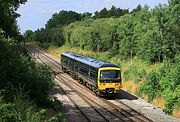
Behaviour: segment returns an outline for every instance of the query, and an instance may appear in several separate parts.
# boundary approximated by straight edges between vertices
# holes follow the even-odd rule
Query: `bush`
[[[53,115],[50,119],[46,119],[47,114],[47,110],[46,109],[42,109],[38,110],[36,106],[35,106],[33,102],[28,99],[28,94],[24,92],[24,87],[21,87],[21,86],[17,89],[13,88],[14,91],[14,95],[11,97],[13,98],[12,102],[7,103],[5,100],[3,95],[1,94],[3,93],[1,90],[0,95],[0,121],[3,122],[19,122],[17,121],[24,122],[46,122],[44,121],[53,122],[65,122],[66,120],[62,114],[60,113]]]
[[[28,97],[27,93],[25,93],[24,94],[23,89],[20,88],[19,92],[16,88],[15,92],[16,91],[12,97],[13,98],[12,102],[7,103],[3,97],[4,97],[1,93],[0,96],[0,121],[7,122],[26,121],[30,121],[37,122],[41,121],[41,117],[42,118],[39,113],[40,112],[35,111],[35,109],[33,103],[26,98]]]
[[[139,83],[137,82],[141,81],[142,77],[146,75],[146,73],[144,69],[141,69],[139,68],[135,65],[131,65],[128,67],[129,68],[125,70],[124,73],[124,80],[127,81],[131,80],[135,82],[135,83]]]
[[[0,68],[0,103],[0,121],[7,122],[25,121],[30,122],[37,122],[46,121],[46,110],[38,110],[40,106],[45,105],[47,105],[48,100],[48,96],[54,85],[53,80],[53,75],[52,70],[48,67],[43,65],[37,64],[31,60],[31,58],[28,54],[25,49],[18,45],[14,40],[9,38],[7,40],[1,32],[0,33]],[[61,117],[61,121],[65,118]],[[39,106],[35,106],[35,105],[39,105]]]
[[[47,48],[51,45],[48,43],[44,43],[46,42],[42,43],[39,43],[39,47],[40,47],[44,49],[49,49]]]
[[[175,108],[175,105],[180,104],[180,81],[180,75],[179,77],[180,71],[180,67],[179,58],[177,58],[176,61],[178,63],[171,63],[171,61],[168,61],[164,62],[164,65],[159,71],[155,72],[150,72],[148,75],[147,79],[144,83],[140,88],[138,92],[139,95],[143,93],[145,93],[147,96],[148,94],[148,101],[152,101],[155,97],[162,96],[165,101],[165,106],[164,111],[169,114],[171,114],[172,113],[174,108]]]
[[[159,83],[160,77],[160,75],[156,72],[153,71],[149,73],[147,79],[144,83],[140,88],[137,93],[140,95],[143,93],[146,93],[144,94],[148,95],[148,100],[149,102],[153,100],[156,96],[158,96],[161,90],[161,87]]]
[[[166,113],[172,113],[173,109],[175,104],[180,104],[180,81],[179,83],[180,79],[180,75],[179,77],[180,71],[180,64],[179,62],[175,64],[170,63],[166,64],[161,70],[162,74],[162,79],[161,77],[160,83],[162,90],[162,97],[166,100],[165,109],[164,109]]]
[[[66,120],[62,115],[61,113],[58,113],[56,114],[47,121],[49,122],[66,122]]]
[[[18,89],[18,85],[20,84],[25,86],[24,91],[27,92],[31,99],[36,101],[39,104],[44,104],[47,100],[48,95],[51,90],[53,87],[53,78],[52,71],[47,66],[39,65],[35,64],[27,53],[25,49],[16,44],[14,40],[10,39],[5,39],[2,33],[0,33],[0,65],[0,89],[9,89],[6,92],[5,97],[6,101],[12,101],[12,97],[14,93],[11,86],[13,86],[13,88]]]

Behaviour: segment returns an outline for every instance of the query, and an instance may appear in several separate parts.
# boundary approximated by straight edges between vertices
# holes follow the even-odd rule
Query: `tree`
[[[116,17],[117,15],[117,8],[114,6],[113,5],[109,11],[109,16],[114,17],[112,16]]]
[[[31,30],[26,30],[24,34],[24,38],[26,39],[26,42],[33,41],[33,36],[34,32]]]
[[[112,6],[110,10],[108,10],[105,8],[104,8],[98,12],[98,11],[95,12],[94,15],[95,13],[94,18],[104,18],[115,17],[116,18],[124,15],[130,12],[129,11],[128,9],[115,8],[117,7],[113,6]]]
[[[179,10],[180,5],[180,1],[176,0],[169,0],[169,6],[163,9],[163,15],[161,19],[163,34],[164,35],[163,38],[164,39],[163,44],[164,51],[166,55],[164,56],[171,59],[172,59],[176,56],[175,55],[179,54],[180,50],[180,34],[178,33],[180,30],[180,21],[179,17],[180,9]],[[159,10],[162,10],[162,8],[159,8]]]
[[[13,37],[17,39],[18,39],[19,34],[19,30],[17,26],[16,18],[20,17],[21,16],[17,13],[16,12],[17,9],[19,8],[20,4],[23,4],[27,1],[25,0],[7,0],[9,1],[5,0],[1,0],[0,3],[0,28],[2,28],[5,32],[7,36]]]
[[[70,24],[71,22],[80,21],[81,19],[81,14],[71,11],[65,11],[63,10],[58,13],[53,14],[52,18],[49,20],[45,26],[46,26],[46,29],[50,29],[55,27],[58,26],[62,26]]]
[[[13,87],[18,89],[20,83],[21,84],[25,86],[25,87],[26,92],[30,92],[29,93],[28,95],[32,98],[30,99],[36,99],[38,104],[39,103],[43,103],[47,101],[47,97],[53,86],[53,76],[51,71],[48,67],[40,65],[36,65],[35,62],[32,61],[30,57],[24,49],[15,43],[15,41],[11,39],[6,39],[2,33],[0,33],[0,64],[1,62],[0,69],[0,82],[0,89],[8,88],[5,98],[8,101],[12,100],[13,91],[11,91],[11,88],[8,89],[10,83]]]
[[[63,32],[62,33],[62,28],[54,28],[50,30],[49,31],[50,34],[51,32],[50,36],[51,34],[50,38],[50,42],[54,42],[56,45],[61,46],[64,44],[64,38],[62,34]]]
[[[132,58],[136,55],[137,51],[136,53],[137,48],[136,50],[137,45],[136,42],[134,38],[134,30],[135,28],[134,19],[132,15],[126,14],[128,15],[126,15],[119,19],[119,23],[122,23],[118,25],[117,30],[118,37],[119,43],[119,51],[118,55],[122,60],[124,59],[128,59]]]
[[[126,9],[117,8],[116,18],[117,17],[119,17],[129,13],[129,11],[130,10]]]
[[[135,13],[140,11],[142,8],[140,4],[138,4],[138,6],[134,9],[130,12],[132,13]]]
[[[97,12],[95,12],[95,16],[93,17],[98,18],[108,18],[109,16],[108,10],[105,8],[104,7],[101,11]]]
[[[81,16],[81,20],[83,20],[87,18],[91,18],[92,17],[92,13],[88,12],[84,12],[86,13],[82,13]]]

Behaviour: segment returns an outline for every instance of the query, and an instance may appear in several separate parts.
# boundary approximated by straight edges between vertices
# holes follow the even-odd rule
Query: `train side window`
[[[85,68],[81,66],[80,69],[80,73],[84,75],[88,76],[88,69]]]
[[[76,60],[74,66],[75,64],[75,71],[79,72],[79,64]]]

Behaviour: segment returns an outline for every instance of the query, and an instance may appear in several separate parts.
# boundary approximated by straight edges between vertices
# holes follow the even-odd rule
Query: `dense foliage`
[[[178,1],[171,0],[168,5],[162,5],[160,4],[151,10],[150,11],[146,5],[142,8],[139,4],[129,15],[127,11],[126,14],[118,18],[108,18],[94,19],[99,17],[87,16],[80,21],[76,19],[77,22],[73,22],[67,26],[61,26],[63,25],[67,25],[62,22],[60,22],[68,19],[68,23],[70,18],[59,18],[59,22],[54,29],[39,29],[30,35],[26,40],[35,40],[41,43],[47,43],[54,42],[60,46],[65,43],[69,45],[81,47],[82,49],[86,49],[101,52],[108,51],[110,57],[117,56],[122,59],[128,59],[137,56],[145,61],[150,63],[163,62],[164,59],[172,59],[180,52],[179,35],[180,26],[179,23],[179,5]],[[60,13],[53,16],[48,22],[45,26],[49,26],[49,22],[57,21],[59,16],[61,15],[62,10]],[[114,6],[108,11],[112,11],[113,9],[118,10]],[[27,35],[28,31],[24,34]],[[104,10],[101,10],[99,13]]]
[[[40,65],[36,65],[31,59],[23,48],[19,46],[11,39],[6,39],[4,38],[2,33],[0,33],[0,65],[0,82],[0,89],[6,88],[10,84],[17,89],[19,84],[25,85],[25,90],[28,92],[32,99],[36,99],[38,102],[43,103],[47,98],[48,94],[52,88],[53,87],[52,78],[52,74],[50,70],[45,66]],[[9,89],[7,94],[6,95],[6,99],[7,101],[11,101],[13,92]]]
[[[2,28],[5,32],[6,36],[14,37],[14,38],[18,39],[20,38],[19,35],[20,34],[18,30],[19,30],[17,26],[16,18],[21,16],[17,13],[16,12],[17,9],[19,8],[20,4],[24,4],[27,0],[7,0],[9,1],[5,0],[1,0],[0,3],[0,28]]]
[[[178,17],[176,15],[180,11],[176,7],[176,5],[171,5],[167,6],[160,5],[149,11],[146,5],[142,10],[135,14],[127,14],[119,18],[96,19],[88,25],[85,21],[77,22],[71,24],[64,29],[64,35],[66,44],[74,46],[79,46],[83,49],[88,49],[99,52],[109,51],[111,55],[109,56],[117,56],[122,59],[128,59],[137,56],[146,61],[150,63],[161,62],[166,58],[173,59],[177,53],[178,54],[180,50],[179,45],[179,38],[177,33],[180,28]],[[176,29],[177,31],[169,31],[170,27],[172,29]],[[169,19],[173,17],[175,19]],[[170,13],[174,13],[174,15]]]
[[[94,51],[99,52],[107,52],[106,61],[108,57],[109,58],[116,58],[122,60],[126,60],[135,58],[139,58],[144,62],[149,64],[162,63],[166,64],[167,61],[168,66],[163,66],[160,71],[145,72],[144,70],[140,71],[134,66],[130,67],[125,73],[129,74],[133,74],[137,77],[130,76],[137,82],[145,77],[141,76],[148,74],[143,86],[141,86],[140,91],[148,95],[149,102],[151,101],[157,96],[163,97],[166,102],[166,106],[165,110],[167,113],[171,113],[174,106],[180,103],[179,98],[180,98],[178,89],[180,85],[179,81],[180,81],[178,74],[179,70],[178,56],[180,52],[180,16],[180,0],[169,0],[168,5],[159,5],[150,10],[149,11],[148,6],[142,7],[139,5],[134,9],[130,12],[126,9],[122,10],[113,6],[109,11],[105,8],[98,12],[96,12],[94,17],[90,14],[86,14],[86,16],[77,21],[64,26],[60,23],[53,28],[49,29],[48,28],[44,29],[38,30],[31,34],[26,40],[39,41],[40,45],[49,43],[56,42],[60,43],[59,46],[65,44],[72,47],[80,47],[81,49]],[[56,30],[53,33],[52,29]],[[27,35],[27,32],[24,34]],[[54,16],[51,20],[53,20]]]
[[[180,75],[179,77],[180,71],[180,58],[178,55],[175,59],[175,62],[177,63],[171,63],[168,61],[165,62],[163,67],[161,68],[159,72],[157,72],[153,71],[148,74],[148,78],[147,79],[144,83],[142,87],[140,88],[138,92],[141,94],[144,93],[148,95],[148,100],[151,101],[156,97],[159,96],[164,98],[166,102],[165,108],[165,112],[170,113],[172,113],[174,107],[179,105],[180,103],[180,85],[179,80],[180,82]]]
[[[47,48],[48,47],[50,42],[54,43],[59,46],[61,46],[63,45],[65,41],[63,31],[65,26],[66,26],[71,23],[78,21],[82,21],[83,22],[85,26],[89,26],[89,25],[94,19],[98,18],[117,17],[118,17],[126,14],[130,12],[126,9],[122,9],[111,6],[113,7],[109,10],[108,10],[105,8],[98,12],[95,12],[93,17],[92,15],[93,14],[88,12],[80,14],[72,11],[61,11],[52,15],[51,20],[50,18],[45,26],[45,28],[43,28],[36,30],[33,34],[31,30],[27,30],[24,35],[24,36],[26,39],[26,41],[35,40],[39,42],[40,42],[39,46],[45,48]],[[107,10],[107,15],[104,15],[103,11],[104,9]]]
[[[26,0],[1,0],[0,3],[0,121],[7,122],[25,121],[34,122],[46,121],[46,110],[40,110],[41,107],[45,107],[49,103],[48,96],[54,85],[52,71],[47,66],[35,64],[35,63],[31,58],[28,53],[20,42],[24,40],[23,39],[19,32],[19,30],[16,22],[16,18],[20,16],[16,11],[21,4],[26,2]],[[61,121],[60,116],[55,116],[48,121]],[[28,37],[31,33],[29,35],[27,34]]]
[[[6,99],[5,101],[5,96],[0,93],[0,121],[3,122],[20,122],[18,121],[25,122],[60,122],[64,122],[66,121],[60,112],[56,114],[52,117],[47,119],[47,110],[45,109],[39,109],[36,107],[35,107],[33,102],[31,101],[30,100],[27,93],[24,92],[24,88],[20,86],[18,90],[17,92],[17,89],[14,89],[14,94],[15,95],[11,96],[13,101],[7,103]]]
[[[124,15],[130,12],[129,11],[128,9],[115,8],[117,7],[113,6],[112,6],[110,10],[108,10],[105,8],[104,8],[100,11],[99,12],[97,11],[93,14],[95,14],[94,17],[95,18],[104,18],[115,17],[119,17]]]
[[[61,11],[58,13],[53,14],[52,18],[48,20],[47,25],[46,23],[46,28],[48,29],[53,28],[57,26],[61,26],[70,24],[71,23],[76,21],[80,21],[81,19],[81,14],[75,13],[77,12],[69,11],[63,11],[65,10]]]

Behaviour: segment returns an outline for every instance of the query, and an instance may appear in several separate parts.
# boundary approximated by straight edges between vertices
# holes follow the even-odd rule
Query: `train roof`
[[[91,66],[96,68],[109,67],[120,67],[116,65],[109,62],[107,62],[93,58],[82,55],[72,52],[65,52],[61,54],[70,58],[78,61]]]

